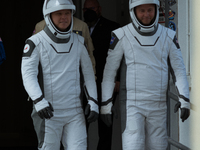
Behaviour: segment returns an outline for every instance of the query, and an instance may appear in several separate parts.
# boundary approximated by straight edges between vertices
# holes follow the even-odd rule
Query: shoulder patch
[[[119,40],[117,36],[113,33],[112,32],[111,37],[110,45],[109,49],[114,50],[114,49],[117,44]]]
[[[32,41],[28,39],[29,40],[26,40],[23,52],[23,57],[30,57],[33,51],[36,46],[35,45]]]
[[[180,49],[180,47],[177,39],[175,35],[173,41],[177,48]]]
[[[82,36],[82,31],[74,30],[72,31],[77,34]]]

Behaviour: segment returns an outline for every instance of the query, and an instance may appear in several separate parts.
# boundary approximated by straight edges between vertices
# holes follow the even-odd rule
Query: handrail
[[[182,150],[191,150],[191,149],[180,143],[170,138],[168,138],[168,143]]]
[[[174,100],[177,101],[179,100],[177,95],[169,91],[168,92],[169,99],[170,98]]]
[[[171,145],[175,146],[175,147],[180,149],[183,150],[191,150],[191,149],[180,143],[176,141],[169,137],[168,139],[168,143]],[[170,99],[174,99],[172,100],[178,101],[179,100],[177,95],[176,94],[169,91],[168,92],[168,98]]]

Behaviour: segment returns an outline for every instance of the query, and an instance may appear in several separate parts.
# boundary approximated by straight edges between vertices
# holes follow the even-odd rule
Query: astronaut
[[[95,121],[98,117],[97,93],[95,79],[92,64],[84,44],[84,38],[72,32],[73,22],[73,15],[75,12],[75,7],[71,0],[45,0],[43,7],[43,12],[46,24],[46,27],[40,32],[27,39],[23,52],[21,72],[24,86],[28,94],[33,101],[36,110],[41,118],[45,118],[45,132],[44,143],[41,149],[44,150],[60,150],[60,141],[61,141],[65,149],[74,150],[86,150],[87,146],[87,138],[84,113],[81,105],[80,94],[81,93],[80,86],[80,70],[81,70],[84,78],[85,90],[87,91],[88,101],[85,112],[88,116],[87,121],[91,122]],[[39,65],[41,65],[43,76],[43,86],[40,86],[37,78]]]
[[[182,121],[184,121],[188,118],[190,113],[189,90],[184,63],[182,57],[181,51],[177,40],[175,31],[158,24],[159,12],[159,0],[129,0],[129,9],[132,22],[129,24],[112,32],[112,36],[108,53],[107,61],[105,66],[102,84],[102,96],[101,117],[108,126],[112,124],[111,118],[112,110],[112,95],[113,93],[116,74],[119,67],[121,72],[120,77],[120,91],[119,95],[121,116],[122,141],[123,149],[126,150],[142,150],[146,149],[155,150],[166,150],[168,144],[167,141],[166,116],[167,115],[166,96],[168,84],[168,69],[170,68],[178,93],[179,101],[175,106],[175,112],[180,108]]]

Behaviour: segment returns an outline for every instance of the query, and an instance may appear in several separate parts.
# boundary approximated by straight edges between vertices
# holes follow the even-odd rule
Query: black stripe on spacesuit
[[[170,58],[168,56],[168,64],[170,72],[171,73],[174,85],[175,85],[176,79],[176,77],[173,69],[170,62]],[[177,87],[176,85],[176,88],[178,93],[178,97],[179,97],[188,102],[191,101],[189,99],[182,95],[181,96]]]
[[[85,85],[83,88],[86,96],[88,100],[90,100],[94,102],[94,103],[98,105],[98,104],[97,100],[96,100],[90,96],[86,87]]]
[[[104,106],[108,104],[113,101],[113,98],[108,99],[107,101],[103,102],[101,102],[101,106]]]
[[[43,76],[43,72],[41,63],[39,61],[38,70],[38,77],[37,75],[39,85],[43,95],[43,97],[45,97],[44,92],[44,87]],[[29,98],[30,98],[30,97],[29,96]],[[33,103],[34,103],[34,102],[33,101]]]
[[[88,99],[89,100],[93,101],[94,103],[98,105],[97,99],[96,101],[94,98],[93,98],[89,96]]]
[[[160,37],[158,37],[153,45],[142,45],[138,39],[136,39],[138,38],[134,36],[138,43],[142,46],[155,46],[157,42]]]
[[[23,53],[22,57],[30,57],[32,53],[36,46],[35,45],[32,41],[28,39],[27,41],[26,39],[25,46],[28,45],[29,45],[29,50],[26,52],[23,51]]]
[[[179,95],[179,97],[183,99],[187,102],[190,102],[190,100],[184,96],[183,95]]]
[[[114,50],[114,49],[117,44],[119,40],[117,36],[112,32],[111,35],[110,45],[109,49]]]
[[[171,65],[170,58],[168,56],[168,65],[170,72],[172,76],[173,81],[174,85],[176,81],[176,77],[173,69]]]
[[[80,87],[81,89],[80,98],[83,110],[84,109],[85,109],[86,104],[87,106],[87,100],[91,100],[92,101],[96,104],[98,105],[98,104],[97,100],[96,100],[90,96],[89,95],[89,94],[85,85],[84,84],[85,81],[84,78],[83,72],[81,67],[81,65],[79,69],[80,71]]]
[[[50,44],[55,51],[55,52],[59,54],[64,53],[70,53],[70,52],[72,48],[73,44],[72,42],[68,52],[58,52],[55,47],[51,44]]]
[[[41,100],[45,97],[43,95],[37,99],[32,102],[35,104],[36,104],[41,101],[43,101]]]
[[[186,102],[190,102],[190,100],[184,96],[180,94],[178,88],[176,86],[176,89],[178,93],[178,97],[179,97],[186,101]]]
[[[146,33],[145,32],[141,32],[141,30],[140,26],[138,27],[137,28],[133,22],[132,23],[133,27],[135,28],[137,32],[143,36],[151,36],[153,35],[157,32],[158,28],[158,24],[156,27],[154,24],[154,31]]]
[[[126,79],[127,71],[127,67],[125,57],[124,55],[121,61],[121,64],[119,70],[120,68],[120,84],[119,97],[119,101],[121,116],[121,132],[123,133],[126,127],[127,111],[126,112],[127,106],[126,108],[127,98],[127,87],[126,83],[127,77]]]
[[[83,109],[85,109],[85,107],[87,104],[87,100],[86,96],[84,92],[84,78],[81,66],[81,64],[79,68],[80,74],[80,86],[81,92],[79,97],[80,97],[81,104]]]
[[[46,25],[44,29],[43,29],[45,32],[51,39],[52,40],[56,43],[68,43],[70,39],[70,37],[66,39],[62,39],[58,38],[51,32],[47,26]]]
[[[45,97],[44,92],[44,87],[43,74],[42,66],[40,62],[39,61],[38,70],[38,82],[39,84],[44,97]]]
[[[176,37],[175,35],[173,41],[177,48],[180,49],[180,46]]]

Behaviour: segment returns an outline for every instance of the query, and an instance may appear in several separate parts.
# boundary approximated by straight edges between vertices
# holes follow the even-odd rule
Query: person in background
[[[174,80],[175,85],[178,93],[179,101],[175,106],[175,113],[180,107],[181,114],[180,116],[183,122],[189,117],[190,113],[189,88],[187,80],[185,67],[182,56],[179,44],[176,37],[176,32],[170,29],[158,24],[159,14],[159,0],[129,0],[129,6],[130,14],[132,21],[131,23],[123,27],[113,31],[103,77],[102,88],[102,97],[101,116],[104,122],[109,126],[113,123],[110,117],[112,113],[112,101],[110,101],[115,85],[115,79],[119,66],[120,68],[120,90],[119,97],[121,114],[122,140],[123,149],[126,150],[166,150],[168,145],[167,128],[166,120],[167,116],[166,95],[168,86],[168,71],[169,67]]]
[[[99,106],[101,106],[101,84],[103,75],[103,71],[105,64],[110,42],[111,34],[112,31],[120,27],[121,26],[117,23],[113,21],[109,20],[105,18],[101,15],[101,7],[98,1],[99,0],[85,0],[83,10],[84,21],[86,22],[89,28],[94,47],[94,54],[93,52],[96,62],[96,75],[97,79],[96,79],[98,95]],[[99,139],[98,143],[97,150],[111,150],[112,134],[112,126],[108,127],[106,125],[99,116],[98,123],[98,131]],[[114,94],[114,99],[115,99],[118,92],[119,83],[119,79],[117,83],[116,81],[116,88]]]
[[[1,37],[0,38],[0,66],[6,59],[5,51],[4,48],[3,43]]]
[[[83,76],[85,88],[88,96],[88,102],[85,109],[85,114],[88,116],[87,121],[91,123],[97,120],[99,111],[98,107],[96,86],[94,73],[91,61],[84,43],[84,38],[72,32],[73,24],[73,15],[75,12],[75,6],[71,0],[45,0],[43,8],[43,13],[46,24],[45,28],[40,32],[27,39],[23,52],[21,69],[23,82],[25,88],[28,94],[33,101],[35,111],[36,111],[41,119],[45,119],[44,137],[44,142],[39,149],[44,150],[60,150],[60,142],[61,140],[65,150],[69,149],[72,150],[87,150],[87,138],[85,118],[83,108],[82,108],[80,96],[81,92],[80,82],[81,72]],[[43,80],[42,78],[43,83],[41,87],[38,80],[39,64],[41,69]],[[41,132],[41,127],[39,127]]]

